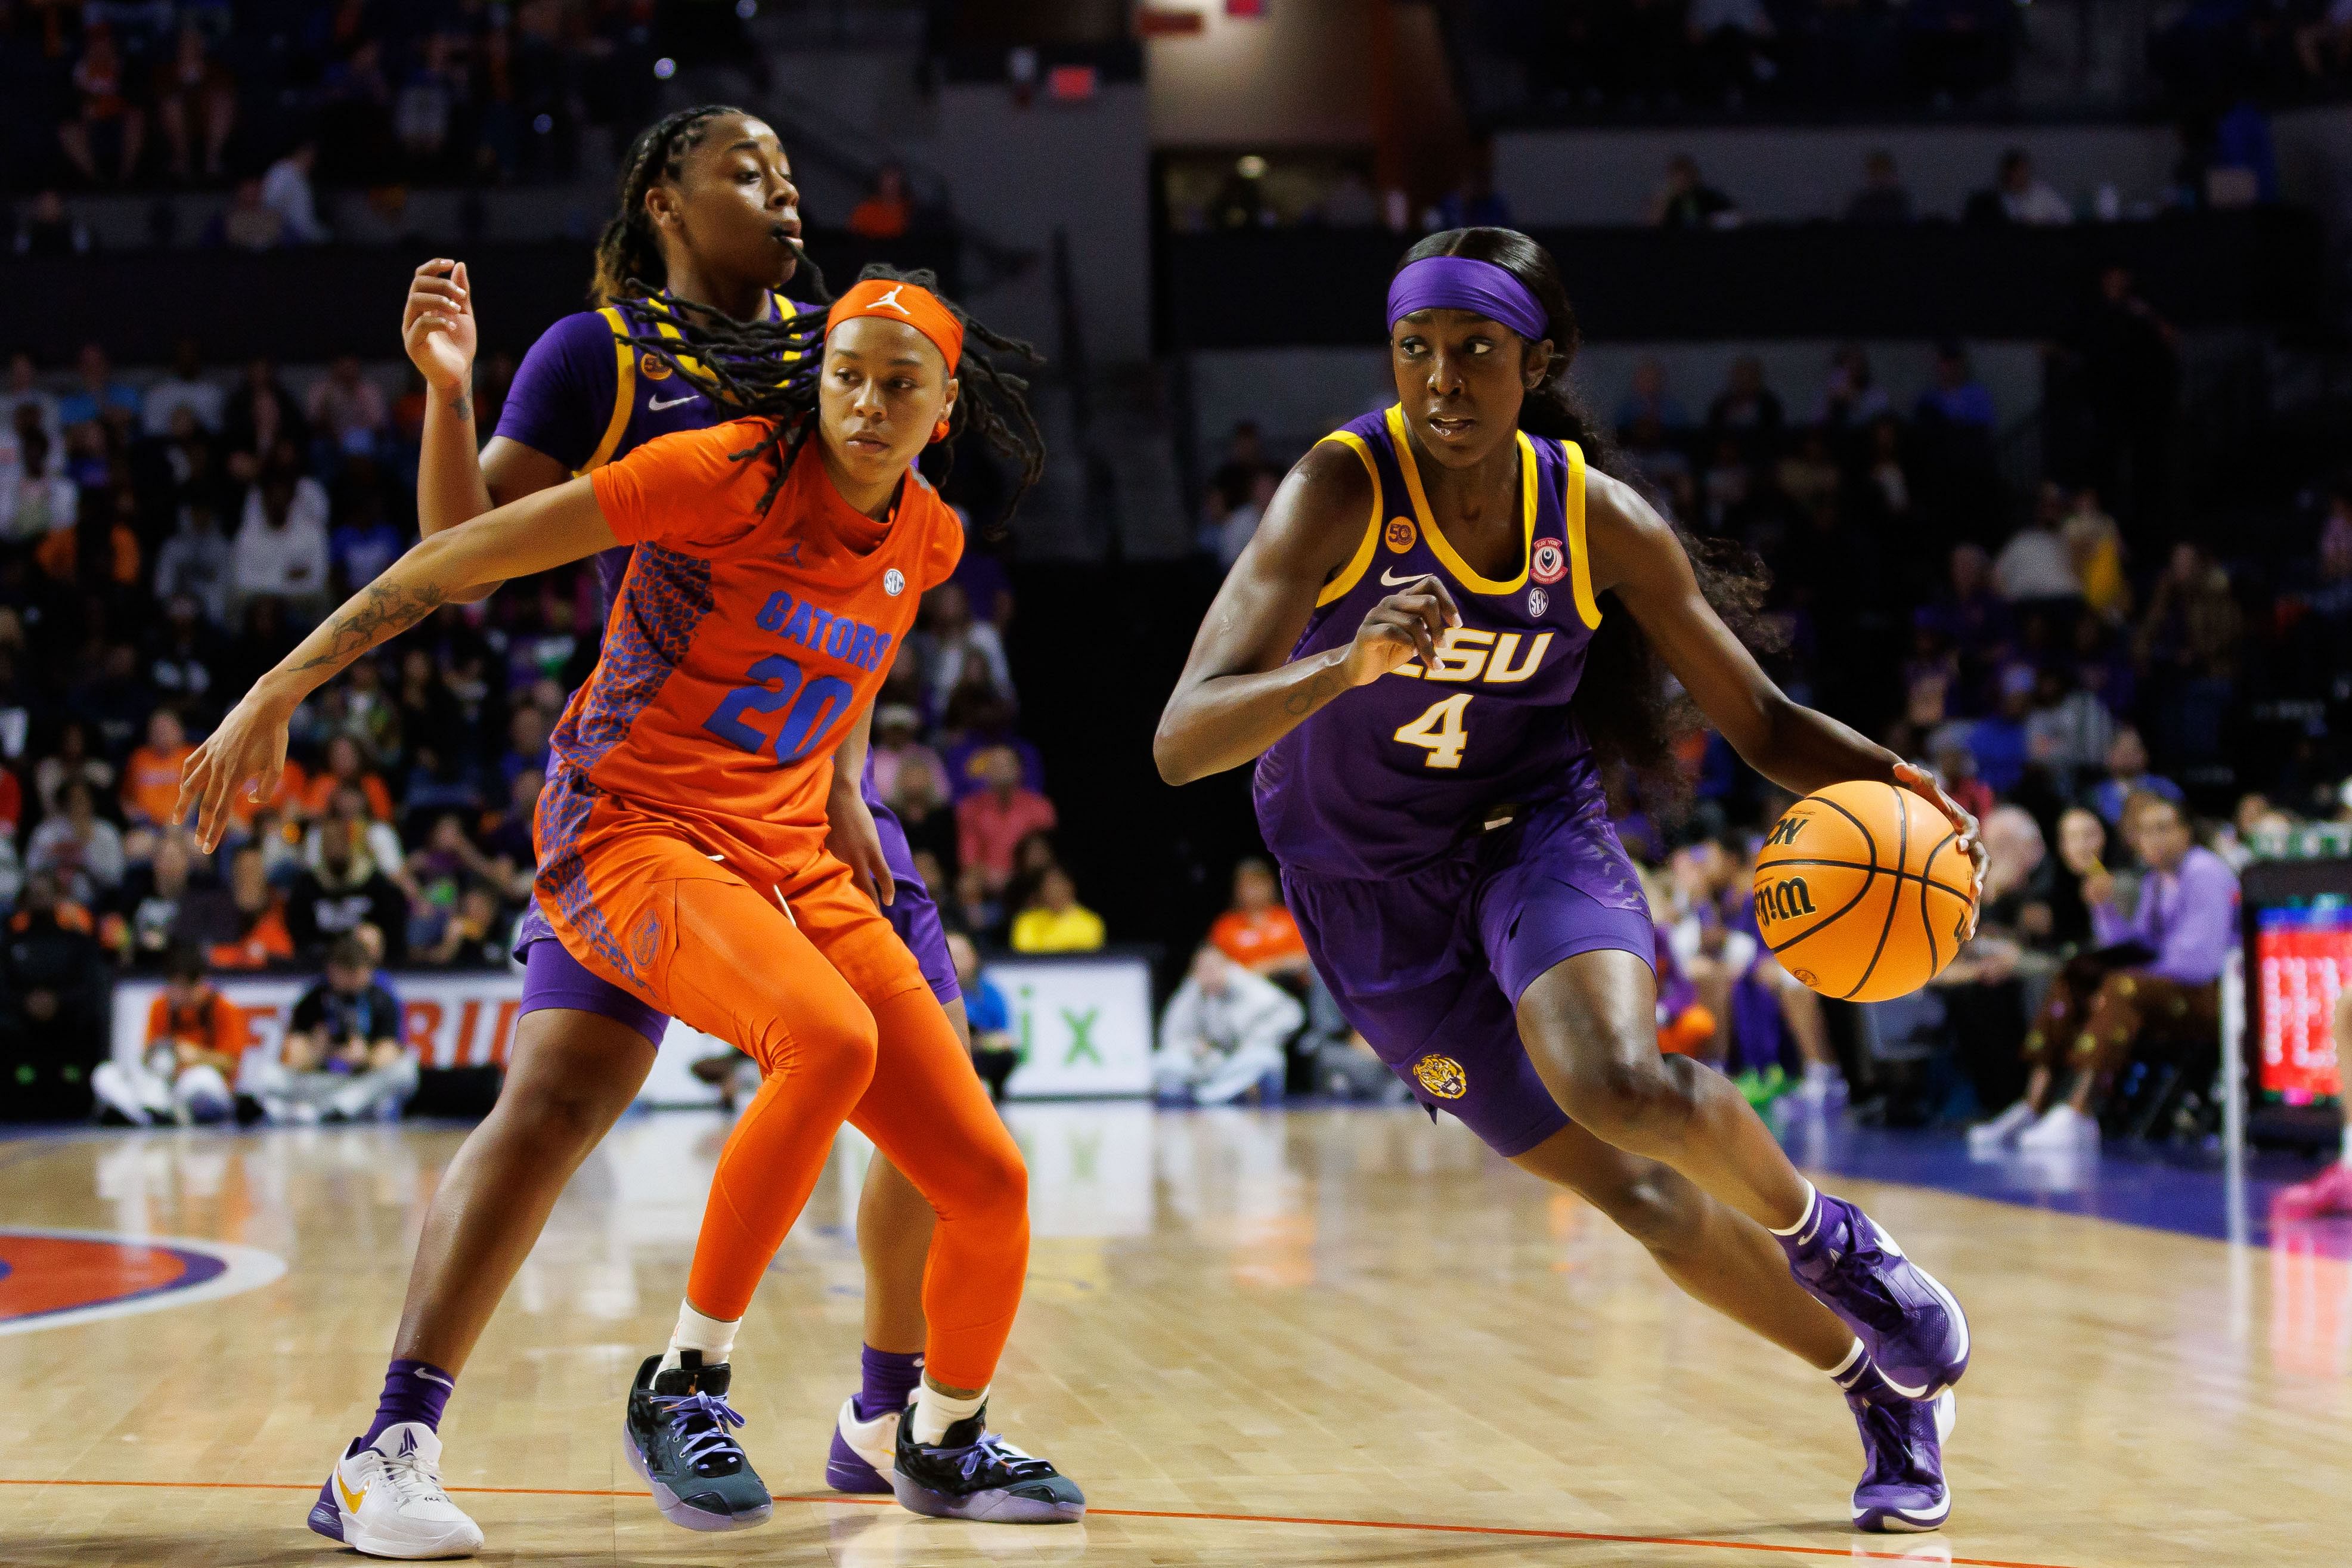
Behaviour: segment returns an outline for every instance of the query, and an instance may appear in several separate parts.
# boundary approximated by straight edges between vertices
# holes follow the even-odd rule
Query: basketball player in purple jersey
[[[560,320],[525,354],[492,439],[478,451],[469,393],[477,337],[464,264],[437,259],[417,269],[404,317],[404,343],[429,387],[417,496],[421,530],[428,535],[613,460],[662,434],[706,427],[730,416],[625,336],[692,342],[695,321],[671,299],[709,305],[740,321],[786,321],[802,310],[781,293],[799,268],[797,196],[782,146],[767,124],[733,108],[707,107],[674,113],[640,134],[625,160],[620,209],[599,244],[593,294],[604,306]],[[377,1448],[389,1484],[339,1500],[323,1488],[311,1526],[373,1556],[439,1557],[479,1547],[480,1530],[447,1500],[437,1480],[437,1422],[457,1377],[569,1178],[638,1093],[668,1020],[572,961],[533,905],[516,935],[526,984],[505,1083],[496,1106],[452,1159],[427,1210],[378,1415],[351,1452]],[[898,1415],[919,1379],[925,1324],[920,1294],[935,1214],[911,1184],[878,1153],[869,1164],[856,1228],[867,1280],[863,1384],[838,1414],[825,1474],[840,1490],[887,1493]],[[836,780],[860,779],[866,813],[837,801],[832,848],[867,877],[969,1048],[968,1024],[939,914],[894,815],[876,797],[861,725],[837,760]],[[724,1394],[728,1349],[705,1324],[683,1325],[674,1347],[701,1352],[700,1393]],[[742,1455],[722,1426],[703,1447],[709,1463],[740,1467]],[[626,548],[595,562],[607,604],[628,564]],[[822,342],[824,308],[807,313],[809,349]]]
[[[1349,1019],[1430,1110],[1449,1110],[1506,1159],[1581,1194],[1643,1243],[1679,1287],[1835,1377],[1859,1423],[1867,1462],[1852,1512],[1862,1530],[1932,1531],[1949,1512],[1940,1452],[1969,1343],[1959,1304],[1852,1204],[1815,1192],[1732,1085],[1697,1062],[1660,1054],[1654,1018],[1654,929],[1637,879],[1604,812],[1601,763],[1658,763],[1670,737],[1667,672],[1757,770],[1799,795],[1845,778],[1889,779],[1923,793],[1948,814],[1982,870],[1974,824],[1923,772],[1779,691],[1712,605],[1676,532],[1631,487],[1591,466],[1607,461],[1565,381],[1578,331],[1554,261],[1518,232],[1471,227],[1417,244],[1394,276],[1386,311],[1398,405],[1354,421],[1314,447],[1286,479],[1209,612],[1154,741],[1160,773],[1177,784],[1255,760],[1255,808],[1317,969]]]

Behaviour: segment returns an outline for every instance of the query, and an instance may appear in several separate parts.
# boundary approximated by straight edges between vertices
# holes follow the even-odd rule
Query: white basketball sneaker
[[[370,1446],[355,1438],[331,1473],[308,1520],[312,1531],[346,1544],[363,1555],[399,1560],[425,1560],[469,1556],[483,1545],[483,1532],[444,1492],[437,1468],[443,1447],[436,1432],[419,1422],[391,1426]]]
[[[842,1492],[887,1494],[893,1490],[889,1478],[894,1468],[898,1426],[903,1413],[888,1410],[871,1421],[859,1420],[855,1395],[841,1406],[826,1468],[827,1485]]]

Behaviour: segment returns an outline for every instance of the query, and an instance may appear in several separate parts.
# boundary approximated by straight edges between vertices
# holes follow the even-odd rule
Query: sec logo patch
[[[648,351],[641,355],[639,374],[646,379],[656,381],[668,378],[673,373],[671,366],[658,356]]]
[[[1417,530],[1413,521],[1407,518],[1400,516],[1390,519],[1384,531],[1384,542],[1390,552],[1402,553],[1412,546],[1417,537]]]
[[[1559,540],[1547,537],[1535,541],[1530,562],[1530,573],[1538,582],[1548,584],[1558,582],[1566,573],[1567,565],[1564,547]]]
[[[886,595],[895,597],[902,594],[905,587],[905,579],[902,572],[896,568],[891,568],[885,572],[883,582]]]

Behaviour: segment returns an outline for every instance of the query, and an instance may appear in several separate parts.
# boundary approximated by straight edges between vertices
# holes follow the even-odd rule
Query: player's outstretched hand
[[[877,826],[860,790],[854,783],[845,787],[837,783],[827,801],[829,828],[825,843],[828,851],[850,868],[855,882],[873,894],[879,907],[887,907],[895,901],[895,880],[886,860]]]
[[[1947,816],[1958,837],[1961,849],[1969,856],[1972,867],[1972,893],[1968,938],[1975,935],[1989,861],[1977,818],[1948,795],[1937,776],[1930,771],[1903,762],[1894,768],[1895,781],[1926,798]]]
[[[1344,675],[1351,686],[1365,686],[1417,656],[1427,664],[1435,661],[1438,644],[1449,630],[1463,624],[1460,612],[1445,584],[1433,574],[1414,580],[1376,605],[1360,626],[1345,659]]]
[[[439,258],[419,266],[413,279],[403,318],[403,342],[408,355],[430,386],[447,395],[467,385],[478,342],[465,263]]]
[[[283,774],[287,756],[290,710],[261,696],[258,688],[243,698],[184,765],[181,792],[172,818],[176,822],[194,819],[196,844],[207,855],[218,847],[239,789],[255,804],[274,799]]]

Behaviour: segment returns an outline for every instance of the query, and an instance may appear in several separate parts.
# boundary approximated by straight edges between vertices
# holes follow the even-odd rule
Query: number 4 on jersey
[[[1473,694],[1463,691],[1437,701],[1413,721],[1394,731],[1393,740],[1424,749],[1428,753],[1423,766],[1453,770],[1461,766],[1468,738],[1464,718]]]

